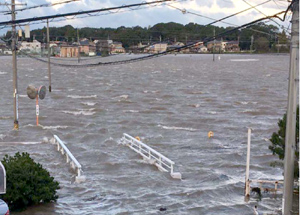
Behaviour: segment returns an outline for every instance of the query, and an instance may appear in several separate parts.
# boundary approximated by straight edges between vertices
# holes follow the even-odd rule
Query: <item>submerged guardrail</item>
[[[57,144],[57,151],[60,151],[62,155],[65,155],[66,157],[66,161],[68,164],[69,162],[72,169],[76,170],[77,174],[75,181],[78,183],[85,181],[85,176],[82,175],[82,167],[81,165],[69,150],[60,138],[56,135],[54,135],[54,143]]]
[[[263,191],[266,192],[272,192],[276,193],[278,191],[283,191],[283,189],[281,186],[283,185],[284,181],[282,180],[268,180],[254,179],[250,179],[249,175],[250,171],[250,158],[251,138],[251,133],[252,129],[248,128],[247,150],[246,172],[245,181],[245,197],[250,197],[251,190],[252,191],[256,189],[259,189],[259,192]],[[257,184],[260,186],[256,187],[252,187],[252,190],[250,184]],[[264,187],[262,186],[266,184],[269,184],[269,186],[268,187]],[[274,188],[270,188],[270,184],[273,184],[274,186]],[[297,185],[297,182],[295,182],[294,185]]]
[[[174,162],[160,153],[143,143],[137,139],[125,133],[124,133],[122,139],[121,137],[120,143],[127,146],[137,153],[142,156],[144,160],[145,160],[150,164],[157,166],[157,168],[161,171],[166,172],[170,172],[171,177],[175,179],[180,179],[182,178],[181,173],[173,171],[175,162]]]

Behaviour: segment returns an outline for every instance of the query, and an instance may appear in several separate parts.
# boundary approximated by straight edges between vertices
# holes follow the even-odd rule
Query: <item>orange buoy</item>
[[[138,139],[136,140],[140,141],[140,137],[138,136],[136,136],[135,139]]]
[[[214,133],[211,131],[209,131],[208,134],[208,138],[210,138],[214,136]]]

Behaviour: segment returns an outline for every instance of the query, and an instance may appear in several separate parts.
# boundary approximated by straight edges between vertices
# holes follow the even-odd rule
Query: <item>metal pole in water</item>
[[[36,124],[38,127],[39,123],[39,111],[38,98],[38,94],[36,97]]]
[[[13,84],[14,94],[13,92],[14,98],[14,130],[18,130],[19,129],[18,114],[18,91],[17,72],[17,66],[16,45],[17,47],[16,40],[16,25],[14,24],[12,24],[12,47],[11,45],[12,50],[12,54],[13,72]],[[11,0],[11,7],[12,21],[15,21],[16,17],[15,8],[15,0]]]
[[[214,39],[213,52],[213,61],[215,61],[215,41],[216,43],[215,36],[215,27],[214,30]]]
[[[248,128],[248,134],[247,151],[247,156],[246,169],[245,186],[245,195],[246,197],[250,195],[250,183],[249,179],[250,163],[250,153],[251,137],[251,128]]]
[[[251,54],[253,52],[253,48],[254,36],[252,34],[251,39],[250,52]]]
[[[288,99],[286,128],[285,141],[284,171],[284,182],[283,205],[283,215],[291,215],[293,202],[294,171],[294,167],[296,132],[296,116],[297,94],[297,81],[299,69],[299,0],[293,0],[292,4],[293,4],[292,10],[293,14],[292,19],[292,27],[290,51],[290,65],[289,78]]]
[[[80,56],[81,58],[80,53],[80,43],[79,34],[79,30],[77,27],[77,35],[78,49],[78,63],[80,63]]]
[[[48,70],[49,86],[49,92],[51,92],[51,75],[50,60],[50,53],[51,55],[50,50],[50,45],[49,30],[49,21],[47,18],[47,42],[48,58]]]

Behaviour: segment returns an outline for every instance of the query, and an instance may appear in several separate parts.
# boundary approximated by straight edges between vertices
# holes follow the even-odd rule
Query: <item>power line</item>
[[[81,11],[68,13],[54,15],[38,17],[29,18],[12,21],[0,22],[0,26],[6,25],[17,24],[25,23],[43,20],[47,20],[47,19],[51,20],[62,17],[74,16],[74,17],[79,15],[86,14],[100,13],[101,12],[108,11],[119,10],[125,8],[139,7],[141,6],[155,4],[163,3],[173,1],[175,0],[156,0],[158,1],[146,2],[138,3],[136,4],[124,5],[116,7],[104,8],[92,10],[85,11]]]
[[[185,14],[186,13],[187,13],[198,16],[206,18],[212,20],[214,20],[214,22],[209,23],[203,26],[205,27],[216,23],[219,22],[232,26],[238,26],[238,25],[222,21],[224,20],[237,15],[248,10],[254,8],[252,7],[247,9],[231,15],[223,18],[221,19],[216,19],[202,15],[198,13],[188,11],[184,9],[181,9],[177,7],[169,5],[171,7],[179,10]],[[272,35],[266,32],[260,31],[255,29],[249,28],[251,30],[255,32],[273,36]],[[269,0],[263,3],[261,4],[264,4],[272,0]]]
[[[62,4],[73,3],[73,2],[82,1],[80,0],[66,0],[62,2],[51,3],[45,4],[36,5],[32,6],[19,9],[14,10],[17,11],[22,11],[27,10],[34,9],[42,7],[50,7]],[[6,13],[6,15],[11,13],[11,11],[0,11],[0,13]]]
[[[210,23],[207,25],[211,25],[221,21],[237,15],[247,11],[254,8],[259,6],[262,5],[263,5],[271,1],[272,0],[268,0],[268,1],[263,2],[254,6],[250,6],[252,7],[246,9],[230,15],[223,18]]]
[[[70,17],[65,17],[62,19],[60,19],[54,20],[54,18],[50,21],[48,21],[52,23],[55,22],[60,22],[68,20],[79,19],[84,18],[101,16],[105,15],[109,15],[118,13],[122,13],[130,11],[134,11],[148,8],[155,7],[166,3],[162,2],[159,2],[161,3],[153,3],[153,5],[147,5],[143,7],[144,6],[137,6],[136,8],[128,7],[130,8],[124,8],[126,9],[128,10],[121,11],[123,8],[119,9],[115,11],[108,10],[108,12],[107,13],[103,13],[97,12],[96,14],[92,14],[88,13],[88,15],[79,17],[75,15],[76,16]],[[31,23],[31,25],[41,24],[46,23],[46,21],[43,21],[39,22]],[[0,27],[0,31],[1,30],[5,28],[10,28],[10,25],[6,25],[2,27]],[[21,28],[21,26],[25,26],[30,24],[30,22],[29,22],[25,24],[18,24]],[[179,2],[186,1],[188,0],[169,0]],[[165,5],[169,5],[171,4],[167,4]]]
[[[255,9],[257,11],[262,14],[262,15],[267,16],[267,15],[258,9],[257,6],[253,7],[253,5],[252,5],[245,0],[241,0],[244,2]],[[279,27],[284,28],[284,26],[281,26],[278,22],[271,18],[270,19],[270,20],[277,24]]]

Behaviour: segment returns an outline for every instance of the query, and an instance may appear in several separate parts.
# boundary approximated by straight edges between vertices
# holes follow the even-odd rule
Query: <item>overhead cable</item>
[[[250,6],[252,7],[246,9],[230,15],[223,18],[215,21],[208,24],[206,25],[211,25],[221,21],[237,15],[252,9],[261,5],[263,5],[271,1],[272,0],[268,0],[268,1],[263,2],[254,6]]]
[[[80,0],[65,0],[65,1],[53,3],[42,4],[38,5],[31,6],[23,8],[17,9],[14,11],[22,11],[27,10],[34,9],[42,7],[50,7],[62,4],[73,3],[73,2],[82,1]],[[11,11],[0,11],[0,13],[12,14],[11,13]]]
[[[85,11],[81,11],[68,13],[52,15],[39,17],[36,17],[21,19],[13,21],[12,20],[10,21],[0,22],[0,26],[7,25],[15,24],[19,24],[24,23],[37,21],[44,20],[49,20],[64,17],[72,16],[76,16],[84,14],[89,14],[98,13],[102,12],[107,11],[119,10],[125,8],[139,7],[145,5],[149,5],[153,4],[162,3],[173,1],[177,1],[175,0],[156,0],[158,1],[145,2],[134,4],[118,6],[118,7],[103,8],[99,9]]]
[[[169,5],[169,6],[178,10],[179,10],[185,14],[187,13],[190,14],[198,16],[212,20],[214,20],[214,22],[209,23],[205,25],[204,26],[204,27],[209,26],[218,22],[220,22],[228,25],[237,27],[238,25],[227,22],[222,21],[231,17],[246,11],[246,10],[241,11],[237,13],[231,15],[223,18],[221,19],[216,19],[202,15],[198,13],[188,11],[184,9],[179,8],[171,5]],[[251,30],[255,32],[262,33],[262,34],[271,35],[270,33],[264,32],[256,29],[248,28]],[[266,2],[263,3],[266,3],[270,1],[270,0]]]
[[[267,16],[267,15],[258,9],[257,6],[254,7],[249,3],[245,0],[241,0],[244,2],[255,9],[257,11],[262,14],[262,15]],[[278,26],[283,28],[284,30],[285,27],[281,25],[276,21],[272,18],[269,19],[278,25]]]

